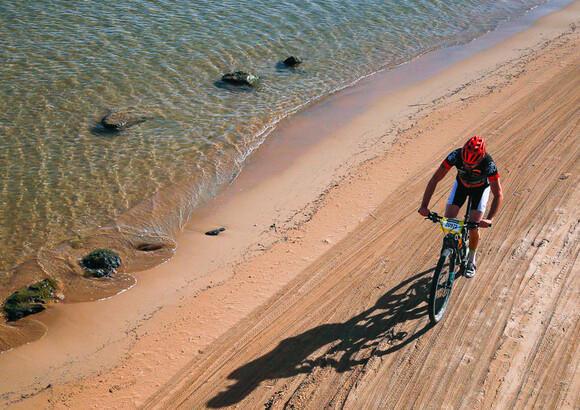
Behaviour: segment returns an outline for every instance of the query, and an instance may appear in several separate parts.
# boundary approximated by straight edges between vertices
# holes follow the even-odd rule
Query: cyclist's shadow
[[[265,380],[287,378],[302,373],[308,373],[317,367],[333,366],[338,372],[345,372],[356,366],[363,365],[373,356],[356,354],[362,349],[377,349],[380,342],[386,339],[389,347],[385,350],[375,351],[373,355],[383,356],[395,352],[425,333],[432,327],[429,322],[421,329],[410,336],[405,332],[396,332],[397,326],[405,322],[418,319],[428,314],[425,302],[430,282],[433,269],[429,269],[404,281],[383,295],[373,307],[343,323],[327,324],[316,327],[296,336],[281,341],[275,349],[232,372],[227,378],[238,380],[225,391],[218,394],[207,403],[208,407],[215,408],[230,406],[240,402]],[[307,359],[311,354],[326,345],[332,345],[327,352],[315,360]]]

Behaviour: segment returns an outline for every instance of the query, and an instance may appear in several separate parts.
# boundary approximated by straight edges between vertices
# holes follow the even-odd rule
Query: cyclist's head
[[[472,167],[479,163],[485,156],[486,152],[485,141],[482,137],[474,136],[468,140],[465,144],[462,149],[461,154],[464,164]]]

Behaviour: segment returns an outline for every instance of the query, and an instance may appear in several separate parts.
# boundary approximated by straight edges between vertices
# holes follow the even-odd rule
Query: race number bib
[[[463,226],[464,222],[460,221],[456,219],[448,218],[442,218],[440,228],[443,232],[448,233],[458,234],[460,233]]]

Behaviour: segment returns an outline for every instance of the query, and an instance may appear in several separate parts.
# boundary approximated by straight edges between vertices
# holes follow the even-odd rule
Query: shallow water
[[[16,290],[48,277],[59,280],[59,297],[70,303],[107,298],[133,286],[135,278],[129,274],[172,258],[175,246],[174,237],[200,202],[209,200],[236,177],[248,157],[280,120],[378,71],[400,65],[431,50],[466,43],[545,1],[458,1],[446,2],[419,0],[379,1],[301,1],[286,3],[266,1],[183,2],[136,1],[34,1],[0,0],[0,173],[0,301]],[[91,279],[84,276],[78,260],[90,251],[106,247],[121,253],[123,269],[111,278]],[[31,317],[8,325],[0,318],[0,351],[43,336],[45,328]],[[96,124],[112,109],[144,115],[149,120],[118,133],[104,133]],[[257,72],[262,79],[256,88],[223,87],[217,82],[224,73],[238,69]],[[294,70],[279,64],[289,55],[301,56],[305,62]]]
[[[467,42],[544,1],[481,0],[457,1],[398,0],[394,1],[365,0],[272,2],[268,0],[207,2],[165,1],[33,1],[0,0],[0,60],[3,66],[0,81],[0,231],[0,269],[6,269],[46,246],[100,227],[165,187],[187,181],[172,209],[158,210],[154,226],[125,219],[131,229],[166,234],[184,223],[199,201],[213,196],[236,176],[248,155],[257,147],[279,120],[380,69],[401,64],[430,50]],[[118,134],[98,134],[93,127],[108,110],[129,109],[151,116],[150,120]],[[254,90],[229,90],[215,86],[222,74],[236,69],[252,70],[261,76],[261,84]],[[282,69],[277,63],[289,55],[300,55],[305,61],[297,70]]]

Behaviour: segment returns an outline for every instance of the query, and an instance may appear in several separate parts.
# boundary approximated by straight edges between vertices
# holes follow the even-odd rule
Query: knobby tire
[[[445,248],[442,252],[434,272],[430,295],[429,302],[429,310],[428,308],[429,317],[432,323],[438,323],[442,318],[446,310],[451,292],[451,287],[452,283],[450,277],[455,268],[455,259],[453,251],[451,248]]]

